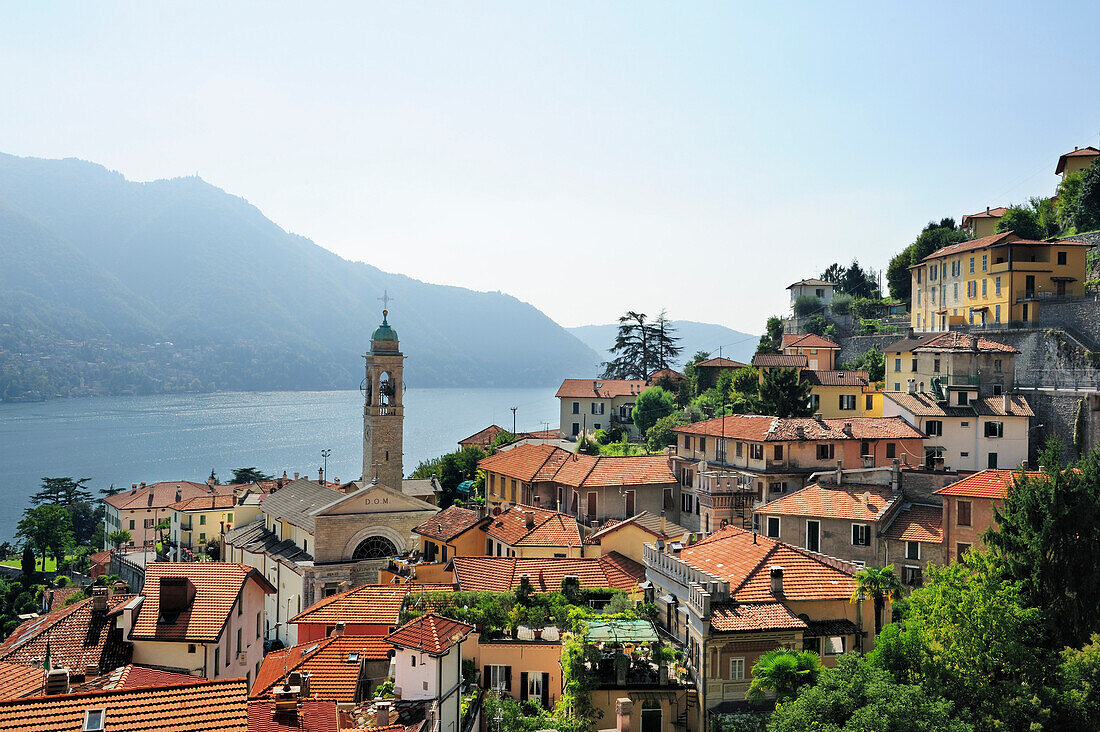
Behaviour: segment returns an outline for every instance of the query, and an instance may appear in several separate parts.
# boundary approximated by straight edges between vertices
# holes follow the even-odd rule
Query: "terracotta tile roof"
[[[390,644],[409,649],[416,649],[432,655],[443,655],[455,643],[463,639],[474,630],[473,626],[434,614],[425,614],[403,625],[385,639]]]
[[[868,372],[859,370],[853,371],[834,370],[830,371],[818,371],[804,370],[801,375],[802,379],[815,386],[865,387],[870,385]]]
[[[1010,231],[952,244],[935,251],[924,258],[921,262],[927,262],[931,260],[1006,243],[1010,238],[1016,236]],[[912,267],[920,267],[919,263]]]
[[[72,586],[56,588],[51,590],[45,590],[49,594],[50,604],[50,611],[52,611],[65,607],[66,600],[77,593],[82,591],[81,586],[72,585]]]
[[[823,286],[834,287],[835,283],[828,282],[818,279],[814,279],[806,279],[793,283],[784,289],[791,289],[797,286],[808,286],[819,287]]]
[[[451,506],[436,514],[413,529],[413,532],[430,539],[445,542],[450,541],[470,529],[487,520],[480,517],[477,511],[456,506]]]
[[[340,719],[335,702],[312,699],[300,701],[295,714],[275,714],[275,702],[271,700],[253,700],[248,702],[247,710],[248,732],[340,732]]]
[[[247,732],[247,692],[245,679],[229,679],[153,688],[146,687],[32,698],[0,702],[0,731],[49,730],[53,732],[82,732],[86,709],[105,709],[104,727],[112,732]]]
[[[774,602],[784,600],[809,600],[848,599],[854,591],[856,566],[847,562],[797,548],[746,530],[731,526],[714,533],[696,544],[682,548],[680,559],[693,567],[730,582],[730,597],[737,602]],[[771,594],[770,567],[784,568],[783,597],[779,598]]]
[[[962,216],[961,225],[966,226],[970,220],[976,219],[997,218],[1003,217],[1007,211],[1007,207],[996,207],[974,214]]]
[[[664,532],[661,531],[661,516],[644,511],[623,521],[608,520],[601,528],[584,539],[584,544],[600,544],[602,538],[630,526],[635,526],[655,537],[665,539],[680,537],[691,532],[686,528],[666,519],[664,523]]]
[[[505,431],[503,427],[493,424],[457,442],[462,447],[475,445],[487,447],[497,435]]]
[[[922,439],[924,435],[900,417],[855,417],[843,419],[781,418],[761,415],[730,415],[674,428],[675,432],[686,434],[722,437],[733,439],[760,442],[807,440],[897,439]],[[846,425],[851,425],[851,433],[845,432]],[[798,436],[801,427],[803,436]]]
[[[355,703],[359,677],[360,661],[387,661],[391,647],[383,638],[374,636],[346,636],[329,636],[318,641],[303,643],[284,649],[270,652],[265,656],[249,695],[253,697],[267,696],[275,685],[283,681],[290,672],[298,671],[310,674],[309,694],[320,699],[343,703]]]
[[[225,562],[185,562],[181,563],[155,563],[147,566],[143,593],[144,597],[130,637],[139,640],[214,642],[220,639],[222,631],[248,581],[255,582],[264,593],[272,593],[276,591],[262,574],[248,565]],[[184,578],[194,587],[194,599],[190,606],[178,613],[173,623],[161,618],[160,590],[162,578]]]
[[[517,435],[518,439],[557,439],[561,438],[561,430],[552,428],[551,429],[523,432]]]
[[[651,383],[663,378],[667,378],[673,381],[681,380],[686,378],[684,374],[668,367],[652,372],[649,377]],[[719,359],[721,360],[728,361],[728,359]],[[730,363],[738,363],[736,362],[730,361]]]
[[[479,468],[525,482],[538,482],[551,481],[573,487],[603,487],[625,485],[651,485],[677,482],[664,455],[642,456],[602,456],[576,455],[556,446],[522,444],[483,459],[478,464]]]
[[[775,367],[806,368],[808,365],[808,358],[804,355],[774,354],[761,354],[754,355],[751,365],[755,367]]]
[[[813,334],[783,334],[781,343],[783,348],[801,348],[834,349],[838,350],[842,347],[837,343],[829,339]]]
[[[1005,499],[1007,487],[1013,484],[1015,475],[1020,471],[990,469],[986,469],[935,491],[938,495],[996,499]],[[1036,471],[1027,471],[1026,476],[1033,478],[1041,477],[1043,473]]]
[[[1087,146],[1083,148],[1076,148],[1071,152],[1061,155],[1058,160],[1055,173],[1060,174],[1064,171],[1066,164],[1067,158],[1084,157],[1092,157],[1100,155],[1100,149],[1091,146]]]
[[[437,584],[415,585],[404,584],[400,585],[364,585],[320,600],[291,619],[291,623],[332,625],[339,622],[373,625],[396,626],[400,610],[406,596],[411,592],[444,591],[454,590],[451,585]]]
[[[44,687],[44,672],[41,666],[35,667],[5,662],[0,662],[0,676],[3,680],[3,685],[0,689],[0,699],[15,699],[36,694]]]
[[[888,487],[857,485],[824,485],[815,483],[769,502],[753,510],[754,514],[769,515],[786,515],[827,518],[871,522],[879,520],[901,497],[901,493],[896,493]]]
[[[232,494],[233,486],[221,485],[210,486],[205,483],[199,483],[188,481],[154,482],[144,487],[121,492],[115,495],[106,497],[102,500],[120,510],[166,508],[177,501],[177,489],[182,500],[199,496],[215,494]]]
[[[798,630],[807,628],[807,624],[780,602],[765,602],[749,604],[723,603],[713,605],[710,618],[712,630],[722,632],[741,632],[787,630]]]
[[[108,614],[94,613],[92,609],[92,599],[88,598],[42,616],[23,621],[0,646],[0,661],[42,667],[48,639],[50,647],[51,659],[73,669],[84,669],[89,666],[97,666],[101,669],[111,669],[130,662],[130,648],[123,638],[121,630],[115,629],[113,619]],[[108,612],[134,599],[135,595],[114,595],[108,599]]]
[[[957,331],[951,331],[928,340],[913,349],[914,352],[933,352],[956,351],[985,352],[997,352],[1019,354],[1018,350],[1011,346],[997,342],[983,336],[978,336]]]
[[[609,398],[636,395],[647,387],[645,380],[596,379],[565,379],[554,396],[558,398]]]
[[[1024,396],[1012,395],[1008,397],[1011,414],[1007,414],[1004,409],[1004,396],[983,397],[973,401],[968,405],[952,405],[937,401],[932,394],[924,392],[913,393],[903,392],[883,392],[884,396],[915,416],[932,417],[946,417],[965,418],[979,416],[1010,416],[1031,417],[1036,416]]]
[[[740,369],[748,366],[748,364],[722,357],[716,357],[695,363],[696,368]]]
[[[904,338],[887,345],[882,348],[882,353],[900,353],[911,352],[914,348],[923,344],[943,334],[939,332],[930,332],[922,334],[914,334],[913,336]]]
[[[941,543],[943,539],[942,516],[942,506],[919,504],[906,504],[896,515],[894,519],[883,532],[883,536],[887,539],[897,541],[913,541],[931,543]]]
[[[1019,416],[1034,417],[1035,414],[1024,396],[1020,395],[1010,395],[1008,399],[1009,403],[1009,411],[1005,412],[1004,395],[983,397],[971,402],[976,412],[981,416]]]
[[[525,505],[516,505],[493,517],[485,529],[487,535],[510,545],[568,547],[581,545],[581,532],[575,517],[553,511]],[[533,527],[527,528],[527,520],[530,515]]]
[[[131,664],[119,667],[108,673],[71,688],[72,693],[78,693],[128,688],[170,686],[184,684],[202,683],[203,678]]]
[[[528,574],[536,592],[550,592],[560,590],[562,579],[567,575],[577,575],[582,588],[594,588],[609,587],[630,591],[639,583],[644,581],[645,571],[643,566],[615,552],[594,558],[532,558],[510,557],[456,557],[451,561],[456,582],[460,590],[506,592],[519,586],[521,574]]]
[[[232,495],[209,495],[205,496],[198,496],[174,503],[170,506],[173,510],[182,511],[208,511],[218,509],[233,508],[236,504],[236,498]]]

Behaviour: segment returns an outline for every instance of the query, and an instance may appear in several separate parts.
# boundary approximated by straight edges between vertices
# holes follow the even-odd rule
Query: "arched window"
[[[379,379],[379,404],[384,406],[392,404],[394,400],[395,388],[393,381],[389,372],[382,372]]]
[[[369,536],[357,546],[352,556],[353,560],[375,559],[394,557],[397,553],[396,547],[390,541],[384,537],[378,536]]]

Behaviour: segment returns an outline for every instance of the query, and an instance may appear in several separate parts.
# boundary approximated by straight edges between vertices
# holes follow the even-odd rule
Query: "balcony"
[[[980,384],[980,377],[977,375],[955,374],[949,374],[945,376],[940,376],[941,384],[949,388],[954,387],[978,387]]]

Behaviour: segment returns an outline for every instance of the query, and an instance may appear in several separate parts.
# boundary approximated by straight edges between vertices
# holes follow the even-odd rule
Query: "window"
[[[873,411],[874,407],[874,399],[873,395],[865,395],[865,411]]]
[[[907,585],[917,587],[921,586],[923,582],[921,567],[905,565],[903,573],[903,582]]]
[[[987,271],[988,258],[988,254],[982,254],[982,272]],[[983,281],[983,296],[984,294],[984,279]]]
[[[916,275],[916,280],[917,284],[921,284],[922,274],[922,270],[918,269],[916,271],[915,269]]]
[[[777,493],[785,493],[787,486],[786,482],[770,482],[769,485],[769,491]]]
[[[199,541],[201,542],[205,542],[206,540],[206,536],[205,532],[200,532],[199,535]]]
[[[998,454],[994,452],[990,452],[987,456],[987,468],[992,469],[996,469],[998,466]]]
[[[956,302],[959,298],[959,286],[957,282],[953,284],[953,297]]]
[[[937,372],[936,373],[940,372],[940,367],[941,363],[940,359],[937,358],[933,360],[933,372]]]
[[[1063,251],[1057,252],[1057,264],[1063,266],[1067,264],[1067,252]]]
[[[943,432],[943,424],[941,420],[927,420],[925,423],[925,431],[928,436],[942,436]]]
[[[921,290],[917,290],[916,295],[916,299],[918,307],[921,303]],[[918,316],[918,322],[919,320],[919,314]]]
[[[579,402],[574,401],[573,403],[572,401],[572,414],[579,414],[579,409],[580,407]]]
[[[803,637],[803,650],[810,651],[819,655],[821,650],[821,639],[818,637]]]
[[[243,596],[242,599],[237,602],[237,616],[240,617],[243,613]]]
[[[834,445],[830,443],[826,444],[819,444],[817,446],[817,456],[818,460],[831,460],[834,456]]]
[[[894,391],[898,392],[901,391],[899,382],[895,382],[894,385]]]
[[[597,492],[587,492],[587,515],[591,518],[595,518],[597,514]]]
[[[894,359],[894,371],[896,372],[900,372],[901,370],[901,358],[899,357]]]
[[[206,515],[204,514],[200,514],[199,519],[199,524],[201,525],[205,525],[206,523]]]
[[[852,544],[855,546],[870,546],[870,526],[867,524],[852,524]]]
[[[243,648],[242,637],[242,628],[237,628],[236,635],[236,651],[238,654],[242,652]]]
[[[839,409],[843,411],[852,411],[856,409],[856,395],[839,395]]]
[[[189,654],[197,653],[196,652],[197,649],[196,644],[192,643],[188,644],[188,648],[187,650]]]
[[[845,638],[842,636],[829,636],[824,639],[825,643],[825,655],[828,656],[839,655],[845,652]]]
[[[810,551],[816,552],[820,551],[820,522],[816,520],[807,520],[806,525],[806,535],[805,548]]]
[[[968,405],[969,401],[969,396],[968,392],[964,391],[958,391],[957,394],[957,401],[958,405],[963,406]]]
[[[916,372],[917,370],[917,360],[918,359],[914,358],[911,361],[911,372]]]
[[[1001,308],[1000,304],[995,304],[995,315],[994,322],[1001,323]]]
[[[936,303],[936,287],[934,286],[930,288],[930,299],[929,297],[930,303]]]
[[[993,366],[994,364],[994,373],[1002,373],[1002,359],[994,359]]]
[[[975,259],[976,258],[972,257],[969,260],[969,273],[973,274],[975,271]]]
[[[735,681],[744,680],[745,676],[745,657],[736,657],[730,659],[730,670],[729,679]]]
[[[571,426],[571,433],[573,437],[579,435],[581,425],[577,422],[573,422]]]
[[[915,541],[906,541],[906,559],[913,560],[920,560],[920,543]]]
[[[723,463],[727,461],[727,441],[723,438],[716,438],[715,448],[716,454],[716,461]]]
[[[972,505],[970,501],[960,500],[957,503],[957,517],[956,524],[959,526],[972,526]]]
[[[627,490],[624,492],[625,496],[625,507],[627,516],[635,516],[635,490]]]
[[[988,438],[1003,438],[1003,422],[995,421],[986,421],[984,427],[984,436]]]
[[[1000,296],[1001,292],[1001,277],[997,276],[994,280],[995,284],[995,294]]]
[[[690,449],[691,445],[690,439],[691,440],[690,436],[686,435],[684,437],[683,445],[684,449]]]
[[[869,456],[873,454],[871,448],[870,441],[866,439],[862,439],[860,443],[860,456]]]
[[[594,430],[598,430],[602,429],[602,424],[597,422],[593,426]]]
[[[604,414],[605,410],[605,404],[601,402],[591,402],[591,414],[596,415],[600,415]]]
[[[956,552],[956,557],[959,558],[969,550],[971,545],[967,543],[958,542]]]
[[[896,443],[886,443],[886,458],[891,459],[896,457]]]
[[[782,461],[783,457],[783,445],[775,445],[773,449],[773,459],[776,461]]]
[[[92,709],[86,710],[83,726],[83,732],[102,732],[105,728],[105,709]]]
[[[261,622],[262,614],[257,611],[256,616],[255,625],[257,638],[261,637],[262,633],[262,626]]]
[[[219,674],[220,660],[220,654],[221,650],[220,645],[214,649],[214,661],[213,665],[215,678]]]
[[[767,519],[767,530],[766,535],[770,538],[780,538],[780,517],[774,516],[769,516]]]
[[[750,445],[750,459],[757,460],[764,460],[764,449],[762,444],[754,443]]]
[[[706,437],[698,437],[698,451],[705,453],[706,447]]]
[[[743,457],[743,447],[744,443],[738,442],[736,445],[736,457]]]
[[[987,297],[987,279],[983,278],[981,282],[982,282],[982,288],[981,286],[982,294],[982,298]]]
[[[135,522],[133,519],[129,520],[129,528],[131,531],[135,529]]]

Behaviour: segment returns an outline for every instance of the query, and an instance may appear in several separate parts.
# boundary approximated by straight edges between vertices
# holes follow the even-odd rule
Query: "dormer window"
[[[103,732],[105,729],[105,709],[92,709],[86,710],[82,732]]]

